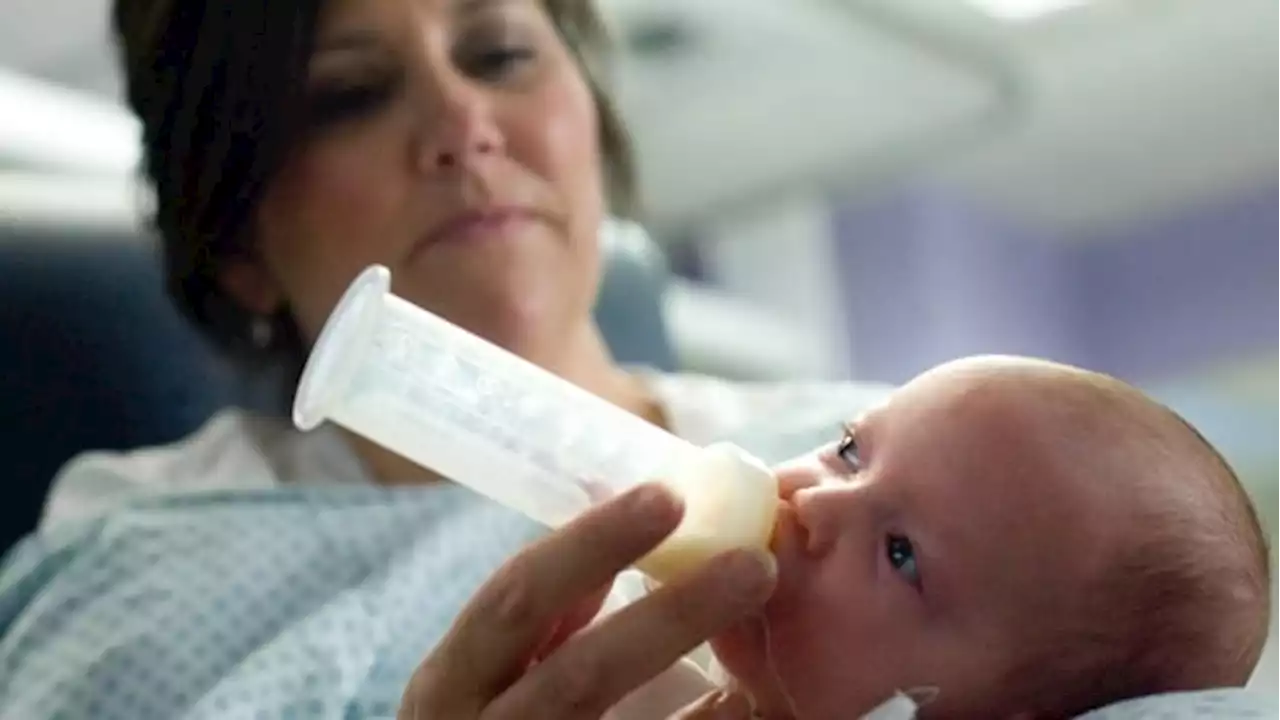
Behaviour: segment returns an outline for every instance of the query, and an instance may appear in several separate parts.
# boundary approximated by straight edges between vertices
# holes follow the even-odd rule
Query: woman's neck
[[[575,337],[546,352],[521,352],[523,356],[550,371],[631,413],[663,428],[670,427],[664,408],[648,386],[637,376],[619,367],[613,359],[595,323],[588,323]],[[440,476],[360,436],[347,432],[346,437],[371,477],[379,484],[388,485],[422,484],[442,480]]]

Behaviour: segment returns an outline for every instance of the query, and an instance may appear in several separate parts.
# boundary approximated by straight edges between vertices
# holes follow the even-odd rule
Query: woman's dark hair
[[[224,292],[217,277],[223,261],[252,254],[251,222],[263,194],[301,133],[304,79],[323,0],[114,0],[113,26],[122,58],[128,103],[141,121],[145,173],[155,192],[154,226],[160,238],[168,291],[181,310],[202,332],[244,368],[279,367],[292,376],[300,371],[306,350],[287,310],[270,319],[269,342],[253,341],[255,318]],[[612,212],[626,216],[634,212],[634,171],[628,135],[604,87],[610,48],[605,28],[591,0],[546,0],[546,9],[587,80],[597,108],[604,169]]]

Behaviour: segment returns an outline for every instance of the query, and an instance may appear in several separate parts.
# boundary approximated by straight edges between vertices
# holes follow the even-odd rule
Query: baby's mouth
[[[809,534],[790,504],[784,501],[780,507],[771,546],[778,566],[778,583],[773,598],[777,600],[786,597],[793,590],[804,573],[803,569],[809,557]]]
[[[784,499],[779,503],[772,541],[772,546],[775,553],[783,552],[793,547],[804,548],[807,544],[807,530],[800,521],[797,511],[790,501]]]

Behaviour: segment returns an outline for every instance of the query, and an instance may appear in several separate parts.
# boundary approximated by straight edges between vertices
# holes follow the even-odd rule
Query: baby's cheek
[[[814,717],[850,717],[853,709],[868,710],[894,690],[907,629],[895,618],[885,593],[878,591],[874,583],[833,564],[808,577],[804,592],[790,598],[788,603],[772,603],[768,617],[770,670],[799,707]]]
[[[764,620],[757,619],[733,629],[713,640],[712,645],[721,666],[732,678],[717,678],[718,682],[730,682],[745,691],[753,698],[758,710],[768,717],[791,717],[793,709],[789,693],[780,676],[776,673],[771,654],[766,645]]]

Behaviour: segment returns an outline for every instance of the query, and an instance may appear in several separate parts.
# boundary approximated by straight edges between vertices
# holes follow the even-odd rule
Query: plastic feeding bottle
[[[769,546],[777,508],[777,479],[762,463],[735,446],[721,443],[701,449],[391,293],[389,270],[374,265],[356,277],[325,324],[304,369],[293,408],[293,422],[304,431],[329,420],[554,529],[571,520],[594,503],[647,481],[661,481],[682,497],[686,512],[677,530],[636,566],[659,582],[667,582],[726,549]]]

